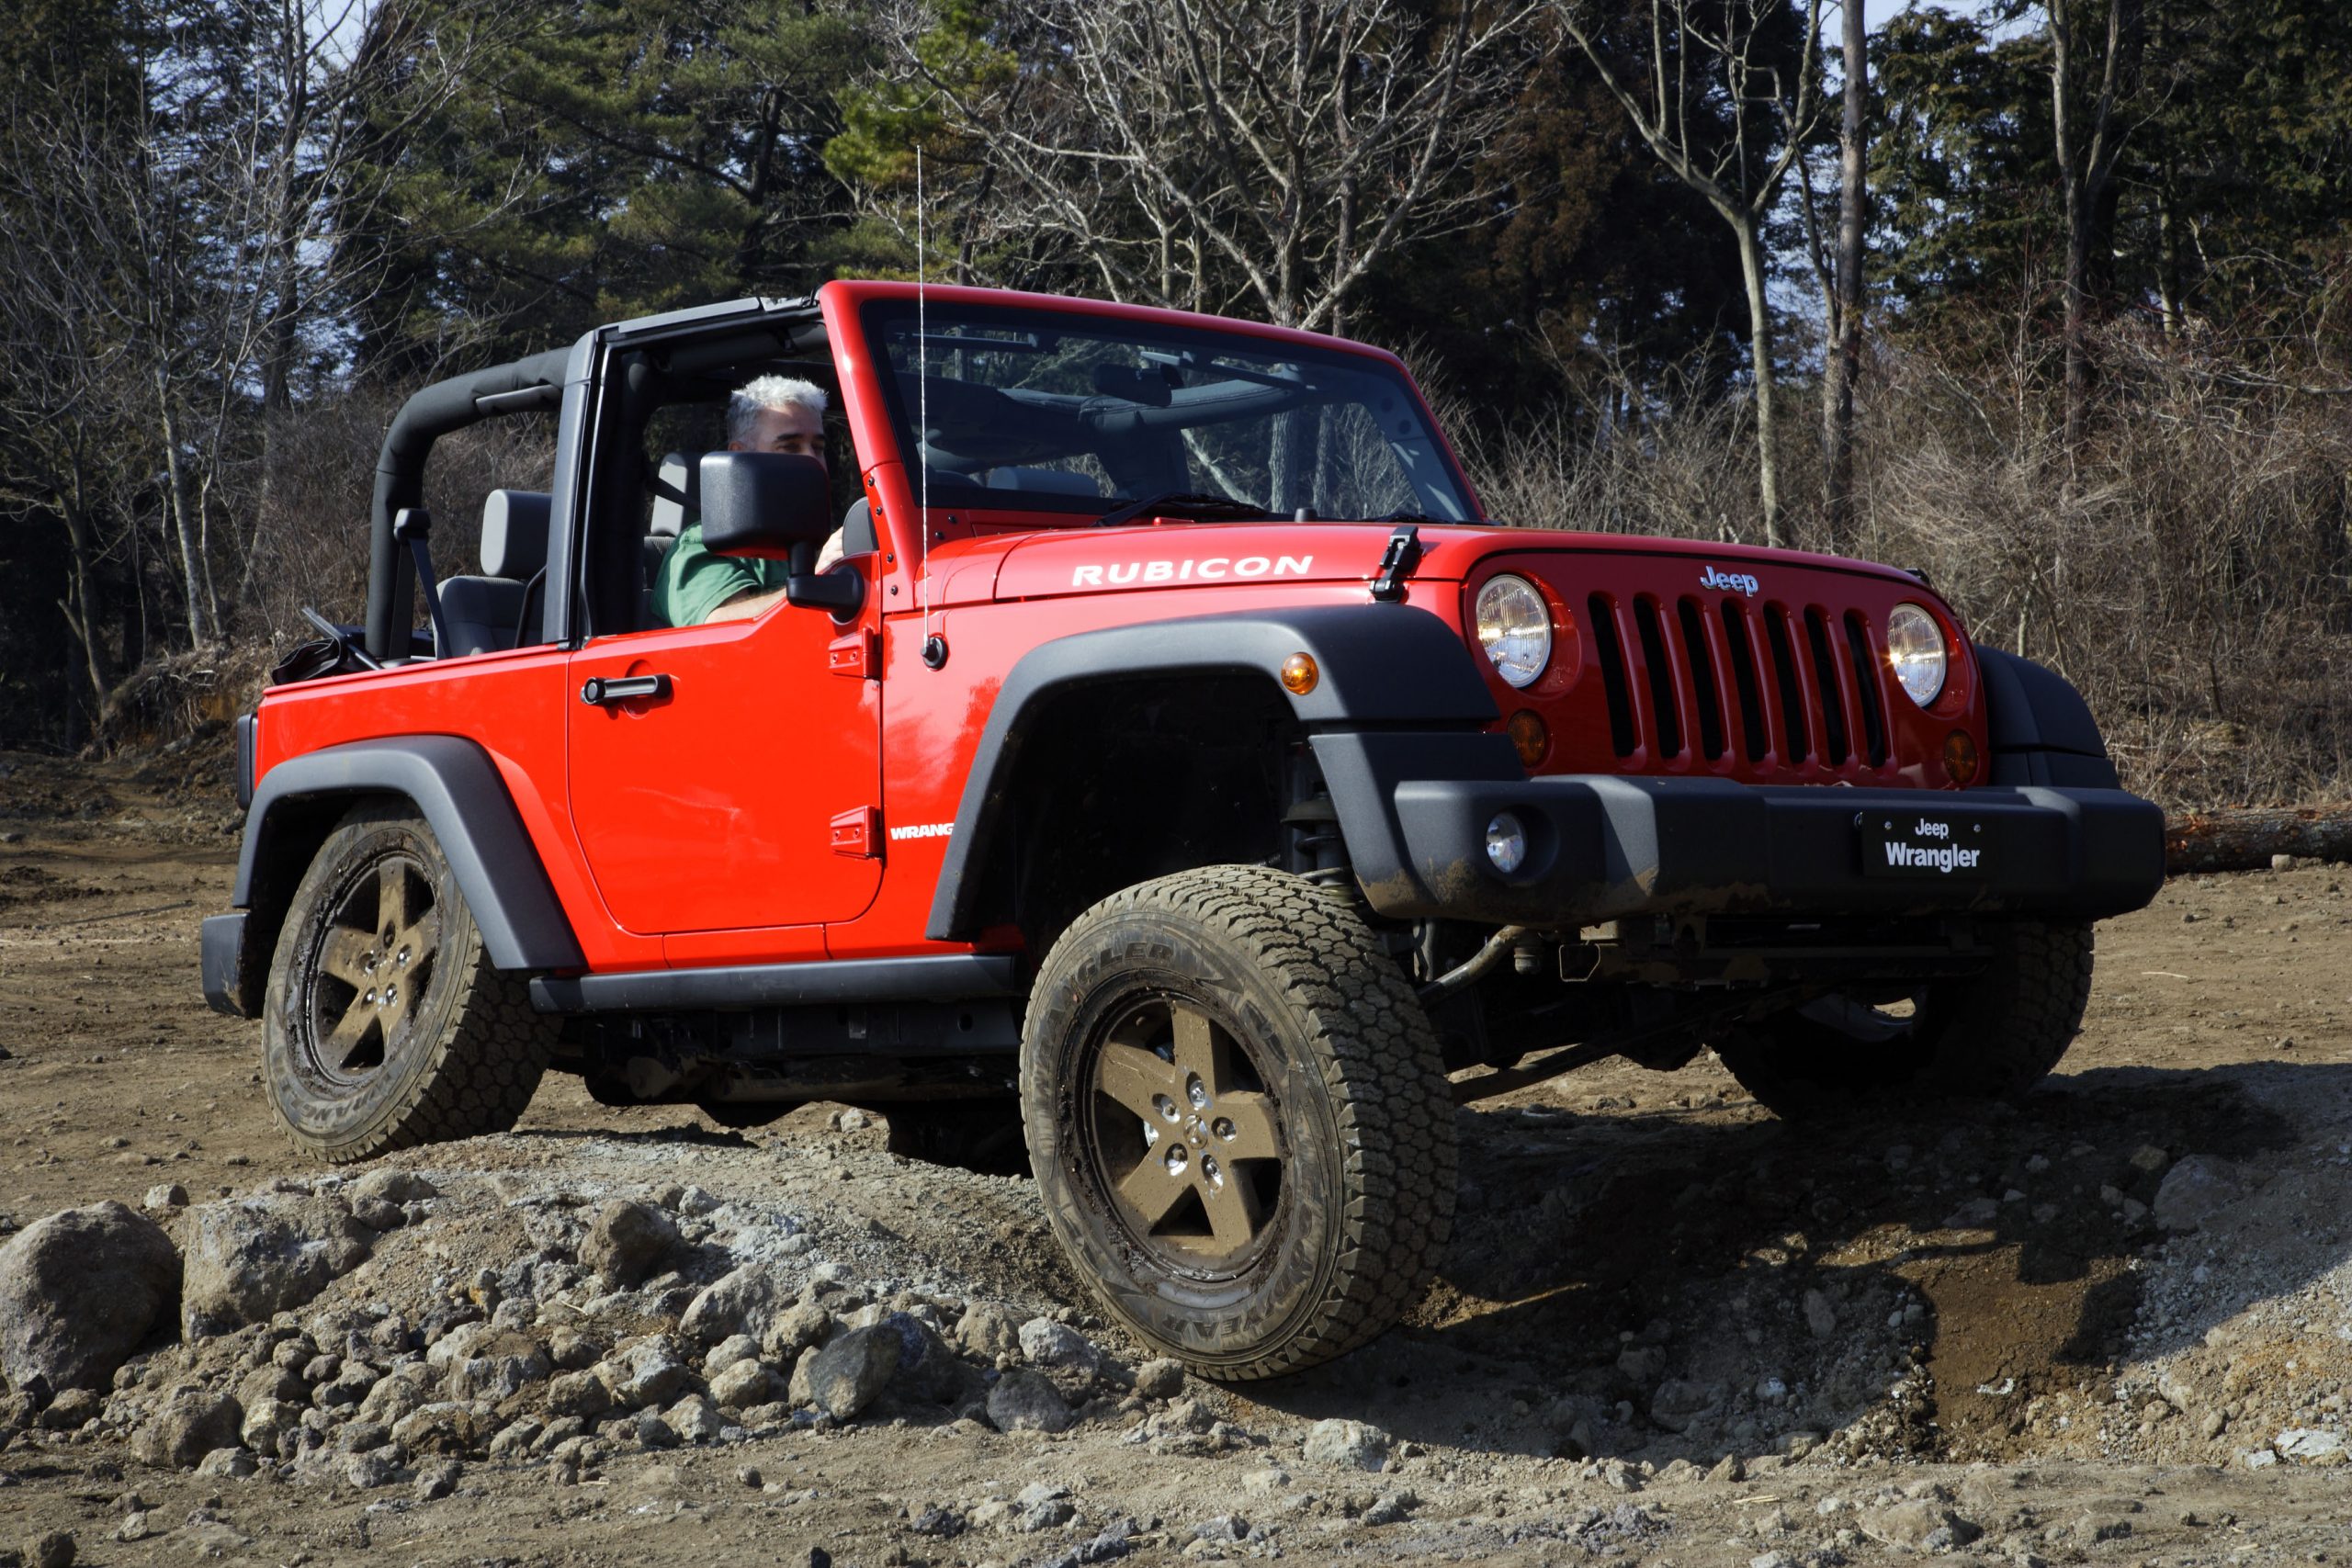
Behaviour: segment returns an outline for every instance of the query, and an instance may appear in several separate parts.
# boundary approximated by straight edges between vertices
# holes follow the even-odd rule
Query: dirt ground
[[[565,1487],[537,1464],[470,1464],[454,1495],[431,1502],[274,1475],[237,1481],[149,1469],[106,1435],[28,1432],[0,1450],[0,1551],[51,1529],[74,1531],[82,1562],[254,1562],[1031,1563],[1078,1562],[1104,1522],[1134,1517],[1133,1562],[1259,1557],[1756,1565],[1887,1562],[1923,1550],[2022,1562],[2328,1562],[2352,1551],[2352,1468],[2339,1462],[2352,1380],[2352,868],[2314,867],[2175,883],[2151,909],[2102,927],[2089,1021],[2061,1071],[2020,1110],[1969,1105],[1944,1118],[1793,1127],[1761,1112],[1709,1056],[1668,1076],[1611,1065],[1462,1111],[1462,1218],[1441,1280],[1402,1328],[1339,1364],[1275,1384],[1187,1391],[1220,1424],[1192,1439],[1136,1402],[1054,1438],[899,1420],[656,1452],[615,1451]],[[207,1011],[197,983],[197,921],[226,906],[239,826],[209,754],[196,750],[99,769],[0,751],[0,1237],[56,1210],[179,1182],[198,1201],[315,1172],[288,1152],[259,1098],[255,1028]],[[515,1133],[401,1156],[441,1185],[447,1221],[395,1233],[350,1290],[364,1295],[526,1247],[514,1214],[556,1186],[593,1196],[695,1183],[732,1213],[776,1216],[876,1297],[915,1292],[1061,1317],[1131,1359],[1054,1250],[1026,1181],[913,1164],[885,1153],[880,1127],[816,1106],[752,1133],[728,1133],[685,1109],[610,1110],[551,1076]],[[1384,1472],[1333,1471],[1302,1457],[1307,1428],[1331,1416],[1376,1425],[1395,1440]],[[1040,1483],[1068,1490],[1076,1517],[1046,1529],[922,1528]],[[2216,1175],[2216,1200],[2195,1230],[2162,1230],[2157,1195],[2186,1159]],[[1966,1527],[1918,1540],[1915,1503]],[[118,1539],[131,1511],[153,1522],[144,1540]]]

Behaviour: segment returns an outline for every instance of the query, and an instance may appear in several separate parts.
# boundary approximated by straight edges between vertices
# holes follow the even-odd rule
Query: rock
[[[477,1448],[484,1437],[483,1422],[468,1404],[444,1401],[423,1405],[392,1425],[393,1439],[409,1454],[460,1456]]]
[[[764,1335],[774,1316],[783,1309],[790,1294],[774,1269],[764,1264],[745,1264],[730,1271],[694,1298],[680,1322],[680,1332],[694,1344],[714,1345],[732,1335],[746,1334],[757,1338]]]
[[[189,1193],[183,1185],[174,1182],[155,1185],[149,1189],[142,1199],[142,1208],[151,1211],[169,1210],[184,1207],[189,1202]]]
[[[1703,1479],[1710,1485],[1721,1486],[1737,1483],[1745,1479],[1745,1469],[1740,1456],[1733,1453],[1724,1455],[1705,1474]]]
[[[390,1425],[437,1397],[437,1386],[427,1366],[413,1362],[379,1380],[360,1401],[356,1414],[361,1418]]]
[[[809,1371],[810,1392],[816,1403],[837,1420],[851,1420],[880,1393],[898,1369],[902,1341],[895,1328],[876,1326],[854,1330],[818,1351]]]
[[[253,1370],[240,1379],[234,1391],[241,1404],[250,1412],[258,1404],[267,1400],[290,1403],[309,1403],[311,1388],[293,1371],[272,1363]]]
[[[2245,1452],[2241,1457],[2245,1467],[2250,1470],[2258,1470],[2274,1466],[2279,1462],[2278,1456],[2268,1448]]]
[[[616,1404],[629,1408],[668,1404],[692,1382],[691,1374],[673,1346],[665,1337],[654,1337],[600,1364],[594,1372],[606,1382]]]
[[[159,1533],[152,1525],[147,1511],[130,1512],[114,1533],[114,1540],[122,1542],[136,1542]]]
[[[364,1197],[352,1201],[351,1207],[354,1217],[368,1227],[379,1233],[399,1229],[407,1224],[407,1213],[401,1207],[381,1200]]]
[[[56,1213],[32,1224],[0,1247],[0,1371],[19,1393],[42,1379],[52,1393],[68,1388],[108,1389],[116,1371],[159,1324],[168,1323],[181,1289],[182,1263],[169,1238],[158,1226],[117,1201]]]
[[[1008,1315],[993,1306],[975,1303],[966,1311],[956,1325],[955,1337],[969,1350],[989,1359],[1020,1348],[1019,1334]]]
[[[1617,1369],[1623,1377],[1637,1384],[1648,1384],[1662,1371],[1665,1362],[1665,1352],[1656,1346],[1629,1346],[1621,1352],[1616,1360]]]
[[[370,1257],[373,1233],[361,1225],[340,1198],[267,1192],[244,1199],[216,1201],[189,1210],[185,1223],[186,1265],[181,1303],[184,1334],[189,1340],[226,1333],[248,1324],[267,1323],[274,1314],[305,1305],[331,1282]]]
[[[1002,1432],[1031,1431],[1056,1433],[1068,1429],[1076,1417],[1051,1381],[1043,1374],[1024,1369],[1016,1369],[1004,1372],[989,1389],[984,1404],[989,1422]]]
[[[343,1451],[358,1452],[390,1446],[393,1442],[390,1427],[383,1423],[355,1420],[344,1425],[335,1435],[334,1446]]]
[[[1387,1432],[1368,1424],[1339,1419],[1326,1419],[1316,1423],[1304,1441],[1304,1458],[1312,1462],[1377,1472],[1384,1468],[1392,1443]]]
[[[655,1265],[678,1247],[682,1239],[674,1221],[661,1210],[647,1204],[615,1199],[599,1207],[580,1249],[581,1261],[614,1288],[631,1288],[640,1282]]]
[[[647,1450],[662,1450],[678,1447],[684,1441],[674,1427],[671,1427],[659,1412],[648,1411],[639,1417],[632,1429],[639,1444]]]
[[[233,1397],[209,1393],[196,1385],[183,1385],[173,1390],[148,1421],[135,1430],[131,1441],[133,1455],[143,1462],[162,1468],[187,1469],[194,1466],[214,1449],[238,1447],[244,1415]]]
[[[710,1396],[719,1406],[741,1410],[765,1403],[773,1394],[774,1377],[766,1368],[755,1359],[738,1360],[709,1379]]]
[[[1022,1356],[1033,1366],[1051,1373],[1057,1385],[1067,1390],[1081,1389],[1094,1381],[1102,1367],[1102,1353],[1085,1337],[1066,1325],[1042,1316],[1024,1322],[1018,1334]]]
[[[496,1334],[472,1346],[472,1354],[451,1366],[446,1381],[447,1396],[454,1400],[503,1402],[533,1384],[546,1380],[553,1369],[551,1363],[538,1343],[520,1334]]]
[[[1360,1517],[1360,1523],[1369,1527],[1382,1527],[1405,1521],[1418,1503],[1417,1495],[1408,1491],[1404,1493],[1382,1494]]]
[[[1943,1228],[1951,1229],[1983,1228],[1993,1224],[1997,1221],[2000,1206],[1998,1201],[1989,1197],[1979,1197],[1964,1202],[1943,1221]]]
[[[244,1445],[264,1457],[281,1457],[288,1452],[285,1440],[286,1435],[299,1428],[304,1406],[287,1401],[269,1399],[246,1405],[240,1436]]]
[[[664,1414],[663,1420],[684,1443],[707,1443],[717,1440],[724,1425],[709,1400],[699,1394],[688,1394]]]
[[[2143,1145],[2137,1148],[2128,1161],[2133,1168],[2145,1174],[2150,1174],[2164,1169],[2169,1159],[2168,1152],[2156,1146]]]
[[[1147,1361],[1136,1372],[1134,1391],[1143,1398],[1171,1399],[1182,1393],[1185,1383],[1185,1371],[1181,1362],[1168,1357]]]
[[[1069,1502],[1069,1487],[1050,1483],[1037,1482],[1024,1486],[1013,1498],[1014,1528],[1029,1534],[1064,1523],[1075,1516],[1075,1505]]]
[[[71,1568],[76,1558],[76,1544],[74,1537],[66,1531],[49,1531],[28,1542],[23,1550],[22,1558],[25,1568]]]
[[[2173,1166],[2158,1187],[2151,1208],[2156,1224],[2166,1231],[2195,1232],[2215,1213],[2247,1196],[2248,1189],[2234,1166],[2202,1156],[2189,1156]]]
[[[1933,1497],[1924,1497],[1883,1507],[1866,1517],[1864,1532],[1885,1544],[1914,1551],[1942,1551],[1968,1544],[1983,1533],[1979,1528],[1957,1515]]]
[[[424,1466],[418,1471],[413,1492],[413,1498],[420,1503],[438,1501],[452,1495],[463,1472],[462,1467],[456,1460],[442,1460]]]
[[[703,1370],[706,1377],[714,1376],[741,1361],[758,1359],[760,1352],[759,1342],[748,1334],[737,1334],[723,1340],[703,1358]]]
[[[900,1343],[898,1363],[889,1383],[890,1392],[906,1400],[938,1404],[952,1403],[964,1389],[964,1372],[943,1340],[925,1323],[907,1313],[891,1313],[878,1325],[898,1334]]]
[[[242,1557],[254,1543],[253,1538],[229,1525],[209,1517],[199,1517],[175,1534],[175,1542],[186,1548],[187,1554],[204,1560],[232,1559]]]
[[[2338,1434],[2315,1428],[2293,1428],[2279,1433],[2271,1446],[2281,1458],[2300,1464],[2331,1466],[2346,1463],[2346,1454],[2344,1439]]]
[[[196,1468],[197,1475],[206,1478],[243,1479],[255,1474],[259,1467],[255,1454],[244,1447],[227,1447],[214,1450],[205,1455]]]
[[[59,1393],[40,1416],[40,1424],[45,1429],[56,1431],[77,1431],[102,1414],[105,1407],[105,1397],[93,1389],[70,1388]]]
[[[441,1195],[435,1184],[427,1179],[413,1172],[389,1168],[379,1168],[360,1175],[343,1190],[355,1205],[361,1200],[387,1202],[397,1206],[433,1199]]]
[[[1218,1515],[1195,1525],[1191,1532],[1192,1539],[1217,1544],[1233,1544],[1247,1540],[1250,1532],[1247,1521],[1236,1515]]]
[[[773,1318],[761,1341],[765,1355],[780,1364],[796,1359],[802,1351],[821,1344],[833,1326],[831,1314],[823,1307],[811,1302],[792,1306]]]
[[[1659,1427],[1674,1432],[1688,1432],[1693,1425],[1720,1409],[1725,1397],[1723,1385],[1681,1380],[1668,1380],[1660,1384],[1651,1398],[1651,1417]]]
[[[1804,1292],[1802,1303],[1803,1314],[1809,1332],[1816,1340],[1827,1340],[1837,1334],[1838,1321],[1835,1310],[1825,1292],[1815,1288]]]
[[[549,1381],[545,1398],[546,1406],[550,1414],[593,1419],[605,1414],[613,1407],[614,1394],[605,1381],[592,1371],[560,1374]]]
[[[347,1455],[343,1461],[341,1472],[344,1479],[356,1490],[374,1490],[390,1484],[398,1479],[398,1472],[390,1456],[380,1449]]]

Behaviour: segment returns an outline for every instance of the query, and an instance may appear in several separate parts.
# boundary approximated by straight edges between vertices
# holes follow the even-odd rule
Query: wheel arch
[[[2079,691],[2064,677],[2039,663],[2002,650],[1978,647],[1974,651],[1984,677],[1991,751],[1989,783],[1998,785],[2040,785],[2056,787],[2120,788],[2120,779],[2095,718]]]
[[[233,953],[208,956],[208,971],[219,969],[220,988],[243,1017],[259,1016],[271,956],[296,888],[322,843],[352,806],[369,799],[396,800],[418,810],[441,845],[495,968],[531,971],[582,967],[585,963],[574,933],[495,763],[478,743],[457,736],[413,736],[346,743],[292,758],[272,768],[255,784],[232,903],[244,914],[222,937],[234,940]]]
[[[972,758],[926,926],[933,940],[967,940],[1010,915],[1007,886],[1023,853],[1018,829],[1023,803],[1036,799],[1036,780],[1066,776],[1073,761],[1102,766],[1116,756],[1120,736],[1143,733],[1157,703],[1174,694],[1231,699],[1236,728],[1262,718],[1285,734],[1416,725],[1465,728],[1494,722],[1498,713],[1458,632],[1433,614],[1393,605],[1366,604],[1218,615],[1111,627],[1055,639],[1030,649],[1007,672]],[[1306,694],[1292,694],[1279,682],[1283,661],[1302,651],[1316,660],[1318,680]],[[1148,876],[1183,867],[1159,864],[1142,872]]]

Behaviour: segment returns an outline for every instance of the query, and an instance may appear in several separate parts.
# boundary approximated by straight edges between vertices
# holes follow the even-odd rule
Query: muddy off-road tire
[[[1804,1119],[1900,1101],[1927,1102],[1955,1099],[2017,1099],[2045,1077],[2065,1054],[2079,1030],[2092,982],[2094,942],[2089,923],[2004,922],[1989,931],[1993,960],[1979,975],[1928,984],[1911,999],[1908,1009],[1874,1007],[1838,994],[1744,1027],[1714,1046],[1725,1067],[1755,1099],[1784,1119]]]
[[[1142,1340],[1205,1376],[1230,1381],[1279,1376],[1338,1356],[1381,1334],[1422,1293],[1447,1242],[1455,1201],[1454,1113],[1436,1038],[1407,979],[1342,896],[1269,869],[1231,865],[1180,874],[1128,888],[1080,915],[1046,956],[1031,998],[1020,1057],[1023,1118],[1032,1165],[1054,1234],[1114,1315]]]
[[[365,1160],[390,1150],[508,1129],[528,1105],[556,1042],[557,1021],[531,1009],[523,979],[493,969],[443,852],[426,824],[399,805],[356,807],[324,840],[297,889],[273,957],[263,1031],[264,1077],[277,1119],[300,1151],[336,1164]]]

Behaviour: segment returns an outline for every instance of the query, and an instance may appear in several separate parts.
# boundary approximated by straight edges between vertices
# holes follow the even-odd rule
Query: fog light
[[[1314,690],[1319,679],[1319,671],[1316,660],[1302,650],[1288,657],[1281,667],[1280,679],[1285,689],[1295,695],[1306,695]]]
[[[1979,753],[1972,737],[1964,730],[1954,729],[1947,738],[1943,751],[1944,768],[1952,783],[1964,787],[1972,784],[1978,773],[1980,763]]]
[[[1525,831],[1520,820],[1510,811],[1498,813],[1490,820],[1486,831],[1486,848],[1491,863],[1498,871],[1506,875],[1513,874],[1524,864],[1527,855],[1527,842]]]
[[[1523,765],[1532,771],[1540,765],[1548,751],[1549,739],[1547,727],[1537,714],[1524,709],[1513,713],[1507,724],[1507,731]]]

